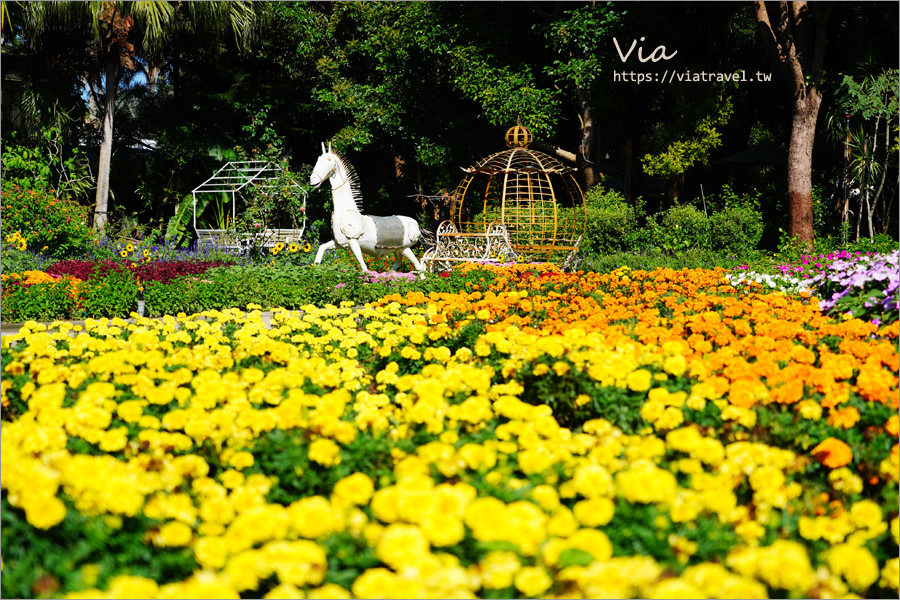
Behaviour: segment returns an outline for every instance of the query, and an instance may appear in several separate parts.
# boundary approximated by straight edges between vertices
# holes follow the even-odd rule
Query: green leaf
[[[595,560],[593,555],[586,551],[578,548],[567,548],[560,553],[558,560],[559,567],[563,568],[571,566],[588,566]]]

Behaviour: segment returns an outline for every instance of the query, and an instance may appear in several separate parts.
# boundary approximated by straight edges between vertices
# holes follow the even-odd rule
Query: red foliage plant
[[[132,263],[125,261],[116,261],[108,259],[101,261],[91,261],[67,260],[56,263],[48,269],[47,273],[55,276],[72,275],[82,280],[101,278],[111,271],[131,271],[139,281],[151,281],[168,282],[180,276],[204,274],[210,268],[229,265],[234,263],[220,260],[210,261],[182,261],[143,263],[132,267]]]

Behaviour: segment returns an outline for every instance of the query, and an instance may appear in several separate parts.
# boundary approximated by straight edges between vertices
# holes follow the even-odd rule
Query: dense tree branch
[[[546,153],[563,159],[576,164],[578,160],[577,154],[563,149],[557,146],[545,142],[533,141],[531,147]]]

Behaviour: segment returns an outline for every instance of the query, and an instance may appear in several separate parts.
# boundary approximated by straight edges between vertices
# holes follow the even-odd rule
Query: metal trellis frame
[[[193,226],[200,239],[206,238],[237,249],[243,248],[246,241],[253,238],[249,235],[248,240],[240,240],[234,223],[236,218],[237,196],[249,186],[257,186],[274,188],[284,169],[267,161],[232,161],[225,164],[209,178],[192,191],[193,211]],[[230,194],[232,206],[232,229],[197,229],[197,196],[204,193]],[[286,230],[272,230],[280,233],[279,238],[302,238],[306,223],[305,211],[298,229]],[[305,210],[307,194],[303,187],[292,178],[288,186],[296,193],[302,193]],[[269,236],[265,235],[272,231],[260,232],[264,242]]]

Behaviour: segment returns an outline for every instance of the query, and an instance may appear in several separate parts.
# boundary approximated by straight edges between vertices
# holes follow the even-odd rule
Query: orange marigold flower
[[[814,447],[811,453],[815,459],[825,466],[832,469],[845,466],[851,462],[853,457],[851,448],[844,442],[834,437],[830,437]]]
[[[833,409],[829,411],[827,422],[830,426],[837,428],[849,429],[855,425],[860,419],[860,414],[858,409],[852,406],[841,409]]]
[[[860,395],[868,401],[897,405],[897,396],[896,392],[897,378],[891,373],[880,369],[866,362],[860,370],[856,383],[858,387]]]
[[[791,404],[799,402],[803,398],[804,386],[804,381],[795,379],[784,383],[780,386],[771,390],[770,394],[774,401],[784,404]]]

